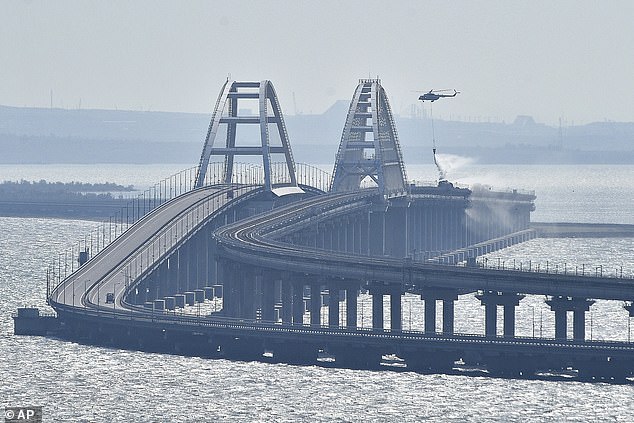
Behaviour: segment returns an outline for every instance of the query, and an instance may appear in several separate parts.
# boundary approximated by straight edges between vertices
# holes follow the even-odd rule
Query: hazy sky
[[[272,79],[285,112],[294,114],[293,92],[299,113],[321,113],[337,99],[350,100],[359,78],[380,76],[395,112],[406,113],[417,97],[415,90],[455,88],[463,92],[456,99],[434,103],[434,115],[511,121],[519,114],[533,115],[538,122],[555,123],[560,116],[575,124],[601,120],[634,121],[634,1],[345,1],[130,1],[0,0],[0,105],[49,107],[51,89],[55,107],[107,108],[197,112],[210,113],[226,76],[239,80]]]

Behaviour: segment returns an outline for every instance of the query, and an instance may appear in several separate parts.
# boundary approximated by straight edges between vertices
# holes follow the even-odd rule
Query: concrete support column
[[[407,239],[406,217],[407,207],[391,206],[385,214],[384,225],[384,244],[385,246],[384,253],[392,257],[402,258],[407,255],[406,247]]]
[[[495,337],[497,334],[497,303],[486,303],[485,306],[485,336],[490,337]]]
[[[167,261],[165,261],[153,272],[156,276],[155,277],[157,278],[159,283],[157,289],[157,298],[161,298],[164,296],[169,295],[174,293],[170,288],[170,277],[169,270],[167,266]]]
[[[191,291],[198,288],[199,286],[197,271],[198,269],[198,256],[201,252],[197,247],[200,234],[198,234],[185,243],[188,245],[188,290]]]
[[[223,289],[223,304],[228,317],[239,317],[240,300],[241,290],[240,281],[236,267],[234,263],[230,262],[224,266],[224,280],[227,287]]]
[[[281,318],[283,323],[287,324],[292,323],[292,285],[288,275],[283,275],[282,279],[281,298],[282,307],[281,310]]]
[[[318,248],[323,248],[324,238],[323,240],[324,231],[322,225],[318,224],[316,225],[315,240],[315,247]]]
[[[164,268],[166,274],[167,282],[167,290],[169,294],[173,294],[178,293],[178,260],[176,254],[171,254],[173,255],[169,256],[159,268],[159,269]]]
[[[343,237],[344,239],[345,234],[342,233],[341,226],[341,219],[343,218],[335,218],[335,225],[333,229],[333,250],[338,251],[343,251],[342,246],[341,248],[342,242]]]
[[[448,335],[453,335],[454,331],[454,317],[455,313],[454,308],[455,300],[451,299],[443,299],[443,334]]]
[[[354,284],[346,288],[346,327],[349,329],[357,329],[357,309],[358,289],[358,285]]]
[[[252,268],[248,268],[240,272],[241,277],[242,295],[242,317],[249,319],[256,319],[256,301],[255,274]]]
[[[345,220],[346,242],[346,246],[345,251],[352,253],[354,252],[355,242],[354,243],[355,233],[355,221],[349,218]]]
[[[264,271],[262,275],[262,283],[261,287],[262,293],[262,304],[261,308],[262,312],[262,320],[265,321],[270,322],[274,321],[275,317],[275,278],[273,273]]]
[[[442,300],[443,318],[442,332],[446,335],[451,335],[454,331],[454,304],[458,297],[458,292],[454,290],[446,288],[430,287],[423,289],[421,297],[425,302],[425,333],[432,334],[436,332],[436,300]]]
[[[390,294],[390,315],[391,331],[402,331],[402,295],[400,290],[397,291],[392,291]]]
[[[326,250],[333,250],[333,225],[330,223],[325,223],[323,228],[324,234],[324,244],[323,248]]]
[[[231,268],[231,292],[232,292],[230,309],[232,313],[232,317],[242,317],[243,309],[243,303],[244,287],[243,276],[240,267],[236,263],[232,263]]]
[[[519,301],[524,298],[524,295],[513,293],[505,293],[493,291],[486,291],[476,296],[485,307],[485,336],[497,336],[497,306],[501,304],[504,308],[503,337],[511,338],[515,336],[515,307],[519,305]]]
[[[229,278],[228,268],[227,261],[218,259],[216,263],[216,266],[218,274],[218,282],[222,285],[223,297],[223,304],[222,313],[226,316],[230,316],[229,307],[230,309],[231,286]]]
[[[374,256],[384,256],[385,228],[385,211],[384,210],[374,210],[369,213],[369,255]]]
[[[200,290],[211,284],[207,277],[208,273],[208,241],[206,237],[206,232],[203,228],[198,232],[197,239],[197,249],[196,272],[196,276],[197,286]]]
[[[555,339],[567,339],[567,310],[562,308],[554,310],[555,314]]]
[[[383,330],[384,326],[383,305],[383,292],[372,292],[372,328],[376,330]]]
[[[578,340],[585,340],[585,311],[587,310],[581,309],[575,309],[573,312],[573,339]]]
[[[555,296],[546,301],[546,302],[555,313],[555,338],[564,340],[567,339],[567,311],[573,311],[573,339],[576,341],[585,341],[585,312],[589,311],[591,305],[594,304],[594,301],[582,298],[576,298],[561,296]]]
[[[503,319],[503,331],[505,337],[515,337],[515,305],[504,305],[503,314],[504,314]]]
[[[328,282],[329,299],[328,312],[329,319],[329,323],[328,323],[330,327],[339,327],[340,324],[339,319],[339,286],[337,282]]]
[[[311,298],[310,305],[310,324],[317,327],[321,325],[321,284],[318,282],[313,282],[310,286],[310,294]]]
[[[430,334],[434,334],[436,331],[436,298],[429,298],[425,297],[424,310],[424,327],[425,333]]]
[[[293,303],[292,308],[293,320],[293,324],[298,325],[303,325],[303,319],[304,311],[303,294],[304,286],[303,281],[295,280],[292,285],[293,285]]]
[[[185,243],[187,247],[186,265],[187,267],[186,271],[187,277],[187,291],[194,291],[197,287],[196,273],[197,267],[197,260],[198,252],[196,248],[196,236]]]
[[[207,279],[209,285],[218,284],[218,275],[216,255],[216,242],[211,239],[211,234],[212,228],[211,224],[208,225],[207,240],[208,249],[207,264]]]
[[[369,220],[366,212],[359,220],[359,230],[360,254],[369,255]]]
[[[184,292],[189,291],[187,273],[187,254],[188,250],[186,245],[182,245],[177,251],[178,269],[177,278],[178,292]]]

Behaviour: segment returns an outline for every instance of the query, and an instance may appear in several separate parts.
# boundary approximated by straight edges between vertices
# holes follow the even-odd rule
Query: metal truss
[[[225,183],[231,183],[234,175],[234,156],[261,156],[264,170],[264,185],[265,189],[279,195],[290,193],[303,192],[298,187],[292,153],[288,135],[284,122],[281,109],[272,83],[267,80],[256,82],[243,82],[226,80],[216,103],[205,141],[197,173],[195,187],[203,186],[211,156],[224,156],[225,162],[223,179]],[[239,125],[259,125],[260,133],[260,145],[236,146],[236,136]],[[239,115],[239,110],[238,104],[240,100],[257,100],[259,105],[259,111],[257,115]],[[276,171],[273,176],[271,155],[283,155],[285,165],[282,172]],[[214,141],[222,125],[226,125],[226,140],[224,146],[214,146]],[[282,145],[271,145],[269,129],[269,124],[275,125]]]
[[[395,124],[386,94],[378,79],[361,79],[358,84],[351,102],[341,140],[333,173],[334,175],[331,191],[336,192],[360,190],[362,181],[368,177],[374,181],[383,195],[391,197],[405,195],[407,178],[400,148]]]

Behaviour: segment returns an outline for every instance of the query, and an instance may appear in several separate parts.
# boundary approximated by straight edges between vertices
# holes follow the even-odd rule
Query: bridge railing
[[[98,224],[78,241],[61,252],[50,262],[46,269],[47,289],[47,300],[54,288],[80,268],[82,264],[100,252],[123,234],[142,217],[168,201],[194,189],[196,180],[197,167],[190,167],[170,176],[141,192],[107,220]],[[330,182],[331,175],[315,166],[305,164],[296,164],[297,183],[312,186],[327,192]],[[232,171],[232,182],[239,184],[264,185],[264,171],[262,165],[250,163],[234,163]],[[204,186],[223,183],[225,179],[225,162],[213,162],[208,165]],[[272,163],[272,179],[274,184],[291,183],[285,163]]]
[[[332,177],[329,173],[316,166],[303,163],[295,163],[295,170],[296,178],[298,184],[311,186],[326,192],[328,189]],[[239,184],[260,185],[264,185],[264,169],[261,164],[251,163],[234,163],[232,170],[232,182]],[[271,182],[273,186],[292,184],[291,177],[287,166],[285,162],[272,162],[270,171],[271,173]],[[206,181],[205,185],[224,182],[224,176],[226,172],[224,163],[211,163],[206,174],[207,179],[211,173],[216,176],[210,181]]]
[[[524,261],[513,259],[492,258],[484,257],[476,260],[477,266],[484,269],[495,270],[507,270],[562,275],[586,277],[616,278],[629,279],[634,279],[634,273],[629,269],[624,269],[622,265],[617,267],[600,265],[592,265],[583,263],[579,264],[572,264],[548,261],[542,262],[532,260]]]
[[[569,276],[588,277],[630,279],[634,279],[634,270],[622,267],[624,266],[595,265],[584,263],[576,263],[572,264],[564,262],[556,262],[548,261],[542,262],[534,260],[523,261],[515,259],[506,259],[499,257],[492,258],[486,257],[478,257],[475,261],[474,265],[479,268],[487,270],[493,270],[527,272]],[[418,252],[414,258],[417,261],[450,266],[468,266],[467,260],[461,260],[457,262],[449,260],[442,251],[427,251],[423,252]]]
[[[98,224],[78,241],[58,254],[46,268],[47,286],[47,298],[49,298],[51,291],[65,279],[73,274],[84,263],[100,252],[128,230],[133,225],[144,216],[163,204],[193,189],[195,184],[196,167],[190,167],[174,174],[162,180],[138,194],[135,198],[130,199],[124,206],[106,221]],[[221,183],[223,163],[209,163],[210,170],[207,174],[205,185]]]

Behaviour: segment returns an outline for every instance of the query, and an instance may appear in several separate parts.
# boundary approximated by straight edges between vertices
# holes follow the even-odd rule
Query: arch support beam
[[[215,106],[206,137],[197,172],[195,187],[201,187],[207,184],[207,170],[212,156],[222,156],[224,160],[223,179],[215,182],[230,183],[234,182],[234,156],[262,156],[263,174],[263,184],[266,190],[279,195],[303,192],[298,186],[290,143],[279,102],[273,84],[267,80],[256,82],[244,82],[227,80],[220,93]],[[237,145],[236,138],[239,126],[259,124],[259,145]],[[258,112],[257,116],[247,115],[240,115],[239,101],[257,100]],[[224,145],[218,146],[214,143],[223,125],[227,131]],[[275,126],[277,134],[276,142],[272,142],[270,126]],[[272,155],[280,156],[280,161],[272,161]]]

